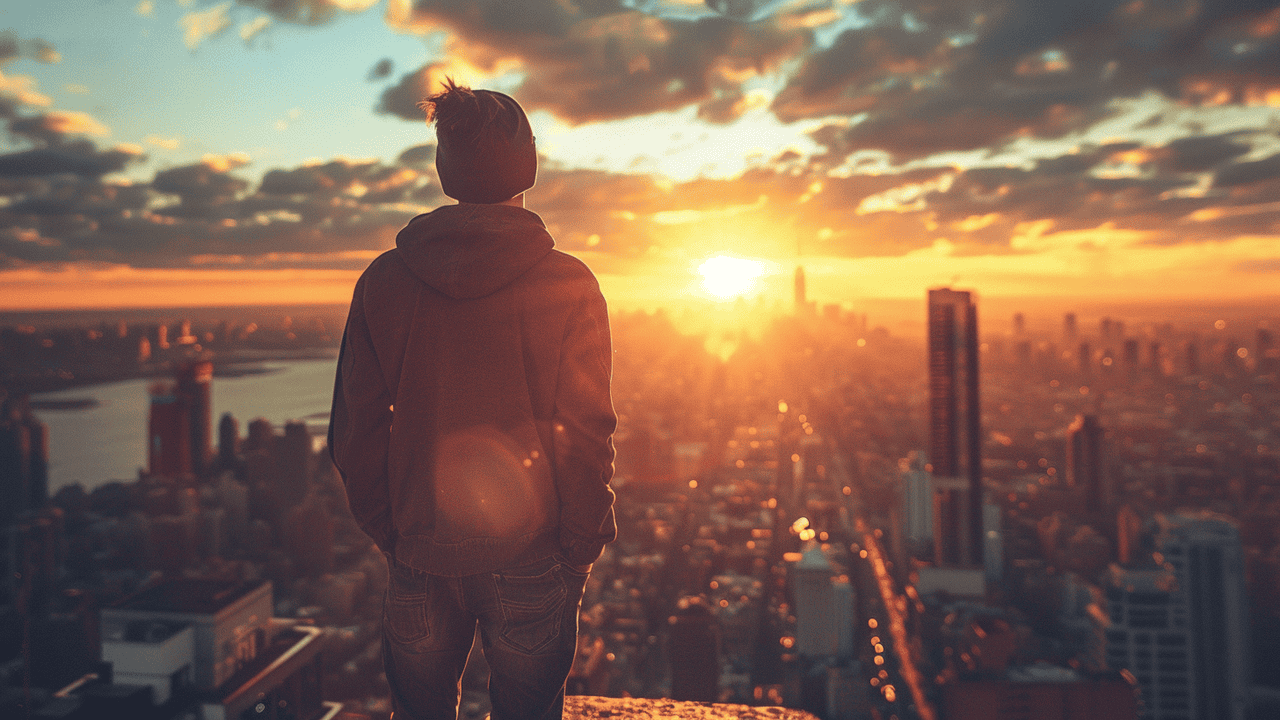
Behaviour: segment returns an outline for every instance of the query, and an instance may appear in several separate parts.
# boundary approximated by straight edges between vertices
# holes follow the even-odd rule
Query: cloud
[[[45,64],[55,64],[61,61],[61,55],[51,43],[39,38],[24,40],[20,38],[11,30],[0,31],[0,66],[21,58],[29,58]]]
[[[1251,148],[1250,143],[1244,142],[1238,133],[1208,136],[1192,136],[1175,139],[1167,144],[1158,162],[1163,169],[1173,172],[1201,172],[1211,170],[1248,152]]]
[[[0,103],[7,101],[12,105],[48,106],[53,103],[49,97],[36,91],[36,80],[26,76],[7,76],[0,71]],[[13,112],[12,106],[8,109],[3,111],[3,116],[7,116]]]
[[[609,0],[574,5],[553,0],[536,0],[464,2],[460,0],[420,0],[405,12],[390,15],[389,22],[402,29],[447,28],[452,35],[447,51],[452,62],[464,64],[492,77],[515,63],[524,77],[514,94],[528,109],[545,108],[570,124],[613,119],[706,103],[705,116],[716,121],[733,117],[743,82],[773,70],[807,44],[807,29],[785,29],[771,20],[746,23],[711,14],[671,14],[667,5],[637,3],[653,15]],[[407,117],[406,104],[431,77],[438,64],[424,66],[383,97],[382,110]]]
[[[1191,3],[1123,3],[1116,0],[1085,0],[1047,5],[1033,0],[983,0],[963,6],[931,0],[904,1],[868,0],[855,6],[866,24],[844,30],[829,46],[806,55],[771,106],[781,120],[864,114],[846,127],[830,146],[836,154],[865,149],[880,149],[903,161],[940,152],[998,148],[1020,138],[1060,138],[1091,126],[1117,111],[1114,101],[1156,91],[1168,99],[1193,105],[1280,103],[1280,15],[1271,2]]]
[[[359,13],[373,6],[378,0],[239,0],[240,4],[256,8],[273,15],[278,20],[294,24],[307,25],[317,25],[326,23],[332,20],[338,12]]]
[[[122,170],[131,162],[141,159],[138,155],[120,150],[99,151],[88,141],[61,144],[53,148],[41,148],[0,155],[0,178],[38,177],[65,174],[71,174],[86,177],[97,177]]]
[[[192,11],[183,16],[179,22],[184,31],[183,39],[187,47],[191,50],[196,50],[205,39],[219,35],[227,30],[232,25],[228,13],[233,3],[229,0],[204,11]]]
[[[390,76],[394,68],[394,64],[391,58],[382,58],[375,63],[370,69],[366,78],[371,82],[384,79]]]
[[[271,19],[265,15],[261,15],[253,20],[243,24],[240,28],[239,33],[242,40],[247,43],[252,41],[255,37],[271,25]]]
[[[1222,168],[1215,173],[1212,185],[1217,188],[1232,188],[1270,182],[1276,185],[1275,181],[1280,180],[1280,154],[1276,154],[1264,159],[1253,161],[1235,163]]]
[[[75,111],[62,111],[55,110],[32,116],[12,119],[9,124],[9,131],[13,134],[43,144],[58,144],[66,136],[82,135],[105,136],[110,135],[110,130],[96,119],[86,113]]]
[[[175,137],[170,138],[154,135],[148,135],[142,140],[146,143],[153,146],[169,150],[175,150],[179,148],[181,144],[181,138]]]
[[[154,3],[150,0],[140,0],[135,7],[135,11],[139,16],[146,17],[152,17],[154,13]]]

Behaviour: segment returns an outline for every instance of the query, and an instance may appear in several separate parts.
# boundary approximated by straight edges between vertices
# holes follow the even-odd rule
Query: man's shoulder
[[[410,274],[411,273],[398,248],[392,248],[381,253],[366,267],[361,276],[362,282],[376,279],[380,280],[388,276]]]
[[[574,256],[556,249],[552,249],[539,264],[539,269],[542,273],[553,276],[560,280],[581,282],[586,287],[593,287],[598,288],[598,283],[594,274],[584,261]]]

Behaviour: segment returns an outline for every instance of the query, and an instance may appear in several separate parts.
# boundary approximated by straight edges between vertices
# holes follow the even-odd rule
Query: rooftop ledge
[[[768,706],[756,707],[742,705],[669,700],[665,699],[615,698],[588,696],[566,696],[564,706],[564,720],[814,720],[818,718],[802,710]]]

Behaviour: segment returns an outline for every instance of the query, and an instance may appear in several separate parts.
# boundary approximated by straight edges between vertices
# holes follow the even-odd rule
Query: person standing
[[[460,86],[447,79],[443,90],[421,103],[438,138],[435,162],[443,192],[459,202],[413,218],[397,236],[396,247],[376,258],[357,281],[339,356],[329,436],[330,454],[342,477],[353,516],[386,556],[391,576],[382,614],[384,658],[396,719],[457,718],[461,677],[477,626],[491,671],[489,687],[493,720],[561,717],[566,679],[575,653],[581,598],[593,563],[616,534],[612,492],[615,416],[610,397],[611,347],[606,305],[594,275],[580,260],[558,251],[540,216],[524,208],[524,194],[536,180],[537,154],[531,127],[519,103],[503,93]]]

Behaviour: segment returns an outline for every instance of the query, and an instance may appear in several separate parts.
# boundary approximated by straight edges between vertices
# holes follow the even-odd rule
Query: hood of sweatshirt
[[[411,271],[429,286],[455,299],[470,299],[486,296],[509,284],[532,267],[552,250],[554,243],[539,215],[520,207],[493,204],[460,204],[444,206],[414,218],[397,234],[396,245]]]

